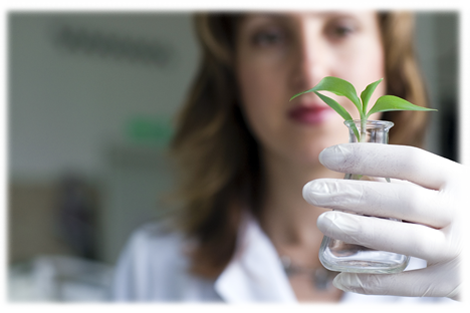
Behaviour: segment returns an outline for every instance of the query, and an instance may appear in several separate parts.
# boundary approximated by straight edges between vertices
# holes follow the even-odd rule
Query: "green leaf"
[[[316,94],[327,104],[339,114],[346,120],[352,120],[352,118],[351,116],[338,102],[331,98],[327,96],[323,95],[318,92],[315,91]]]
[[[372,113],[391,111],[407,110],[420,111],[437,111],[436,109],[432,109],[419,106],[413,104],[403,99],[396,96],[389,95],[385,95],[380,97],[375,104],[367,114],[366,117],[367,119]]]
[[[314,91],[324,102],[334,110],[342,117],[346,120],[344,121],[352,120],[351,116],[344,107],[339,104],[338,102],[331,98],[327,96],[323,95],[316,91]],[[353,130],[355,134],[359,141],[360,136],[356,126],[352,125]]]
[[[306,91],[297,94],[293,96],[290,100],[291,100],[300,95],[306,93],[310,92],[323,91],[328,91],[333,93],[337,95],[344,96],[353,102],[360,112],[362,112],[361,108],[362,108],[361,102],[353,85],[345,80],[335,77],[329,76],[324,78],[314,87]]]
[[[308,90],[307,90],[299,93],[293,96],[288,100],[291,101],[295,98],[301,95],[306,93],[313,92],[313,88]]]
[[[363,114],[366,114],[367,110],[367,106],[371,96],[375,90],[377,86],[383,79],[383,77],[375,82],[372,83],[367,86],[365,90],[361,93],[362,105],[362,110]]]

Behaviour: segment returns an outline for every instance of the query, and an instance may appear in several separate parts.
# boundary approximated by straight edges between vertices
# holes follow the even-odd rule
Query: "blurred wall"
[[[438,72],[437,61],[438,55],[436,50],[438,45],[436,34],[437,25],[436,16],[436,2],[439,0],[414,0],[416,19],[416,31],[415,35],[416,41],[417,54],[421,67],[422,74],[426,84],[429,96],[430,106],[434,108],[440,109],[438,82]],[[434,113],[428,113],[429,122],[429,128],[425,140],[425,148],[435,153],[440,153],[441,149],[440,140],[440,123],[438,114]]]
[[[103,146],[110,142],[122,140],[129,119],[137,115],[149,115],[170,118],[181,103],[196,63],[198,56],[191,29],[192,0],[186,0],[29,0],[0,0],[0,180],[8,177],[43,180],[53,178],[65,170],[76,171],[93,176],[100,172],[104,162],[102,154]],[[159,45],[167,58],[160,63],[147,60],[138,50],[152,44]],[[110,40],[120,45],[119,50],[109,53],[98,47],[101,41]],[[79,44],[75,49],[59,38],[69,29],[69,40]]]

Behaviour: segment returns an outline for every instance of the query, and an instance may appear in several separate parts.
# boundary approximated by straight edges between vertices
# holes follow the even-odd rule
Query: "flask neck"
[[[394,123],[389,121],[377,120],[367,120],[363,126],[360,120],[353,120],[351,121],[345,121],[345,125],[348,127],[349,133],[349,142],[358,142],[358,139],[355,134],[353,128],[354,124],[360,135],[360,142],[369,142],[387,144],[388,142],[388,136],[390,128],[393,127]]]

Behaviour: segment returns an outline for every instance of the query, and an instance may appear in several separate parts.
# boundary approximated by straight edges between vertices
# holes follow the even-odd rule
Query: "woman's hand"
[[[312,181],[305,185],[303,193],[306,200],[313,205],[338,210],[325,212],[318,219],[317,224],[320,230],[329,237],[379,250],[383,250],[412,256],[426,260],[427,268],[394,274],[363,274],[341,273],[334,279],[334,285],[342,290],[365,294],[407,296],[421,296],[458,298],[461,287],[461,277],[459,272],[460,258],[463,247],[463,212],[470,210],[470,188],[465,188],[470,175],[469,168],[420,149],[407,146],[387,145],[368,143],[352,143],[339,145],[327,148],[320,154],[320,162],[329,169],[340,172],[396,179],[392,183],[330,179],[320,179]],[[340,211],[347,211],[359,214],[395,218],[407,222],[401,222],[351,214]]]

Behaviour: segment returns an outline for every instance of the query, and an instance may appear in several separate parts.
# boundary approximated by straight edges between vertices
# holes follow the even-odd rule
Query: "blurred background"
[[[148,220],[155,219],[171,208],[162,198],[172,187],[172,176],[166,157],[166,148],[173,132],[172,121],[185,96],[199,60],[199,52],[194,37],[190,13],[63,13],[8,12],[8,19],[8,236],[8,300],[13,301],[107,301],[107,289],[110,284],[114,265],[131,231]],[[439,114],[431,114],[431,127],[426,138],[426,148],[435,153],[458,161],[457,131],[458,95],[458,12],[417,12],[416,43],[418,56],[427,84],[432,107],[439,109]]]

